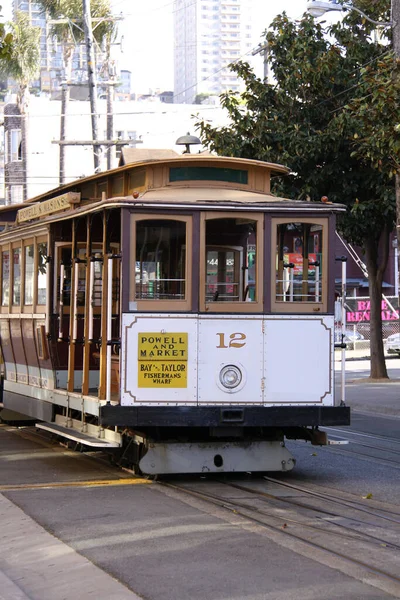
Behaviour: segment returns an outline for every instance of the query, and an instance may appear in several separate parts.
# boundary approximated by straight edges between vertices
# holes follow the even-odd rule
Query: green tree
[[[29,15],[17,10],[14,22],[8,24],[7,27],[10,31],[11,38],[7,38],[10,45],[8,50],[5,55],[0,54],[0,76],[13,79],[18,83],[17,103],[21,117],[21,151],[24,168],[23,195],[23,199],[27,200],[27,178],[26,178],[28,166],[28,135],[26,117],[29,101],[29,84],[38,77],[40,64],[40,28],[30,25]]]
[[[291,176],[276,180],[275,191],[287,197],[319,201],[325,194],[331,201],[344,203],[348,210],[338,225],[348,242],[359,244],[364,250],[371,296],[371,378],[387,378],[382,339],[381,303],[383,274],[387,264],[389,249],[389,236],[395,223],[394,163],[389,170],[370,158],[360,142],[367,143],[366,136],[362,136],[363,112],[379,86],[385,87],[385,78],[398,68],[389,46],[373,40],[371,25],[353,11],[342,22],[326,28],[307,14],[298,22],[291,22],[285,14],[276,17],[265,36],[268,43],[270,64],[274,77],[274,83],[267,85],[255,76],[248,64],[240,62],[231,67],[244,81],[246,88],[242,95],[227,93],[220,97],[232,121],[228,127],[216,128],[203,121],[199,123],[202,141],[219,154],[257,159],[286,164],[291,168]],[[383,0],[359,2],[359,7],[376,19],[387,20],[388,1]],[[382,121],[377,103],[373,122],[383,141],[388,130]],[[397,77],[392,77],[392,91],[398,102],[399,87]],[[378,80],[371,79],[372,71]]]
[[[11,58],[11,51],[13,39],[12,33],[9,31],[7,31],[7,27],[2,23],[0,23],[0,60],[7,60]],[[0,13],[2,9],[2,7],[0,4]]]
[[[63,79],[61,89],[60,140],[65,142],[66,138],[68,104],[70,97],[70,88],[68,84],[71,82],[73,57],[75,48],[84,42],[83,11],[82,0],[39,0],[38,3],[46,13],[52,22],[50,30],[50,34],[58,39],[62,47],[63,59]],[[93,35],[97,45],[97,55],[101,52],[102,45],[112,38],[115,27],[115,22],[112,17],[111,9],[109,0],[91,0],[91,14],[93,21]],[[61,143],[59,153],[59,182],[61,186],[65,182],[65,157],[66,147]]]

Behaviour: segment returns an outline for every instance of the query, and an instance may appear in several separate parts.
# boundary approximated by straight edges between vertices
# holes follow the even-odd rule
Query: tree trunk
[[[369,238],[365,240],[364,245],[366,253],[366,264],[368,272],[370,301],[370,346],[371,356],[370,379],[388,379],[383,346],[382,309],[382,286],[383,276],[387,263],[389,251],[389,228],[385,227],[381,236],[381,244],[382,254],[380,262],[378,267],[379,247],[379,241],[373,238]]]

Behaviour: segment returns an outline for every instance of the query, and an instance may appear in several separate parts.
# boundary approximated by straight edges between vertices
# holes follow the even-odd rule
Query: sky
[[[122,37],[122,46],[116,45],[114,49],[115,56],[121,69],[126,69],[132,71],[132,90],[138,93],[148,93],[152,90],[173,90],[173,0],[147,0],[143,3],[136,0],[110,0],[115,15],[122,15],[123,19],[119,24],[119,35],[116,42],[120,42]],[[284,11],[293,19],[299,18],[306,10],[307,0],[249,0],[253,4],[254,22],[260,25],[254,31],[255,48],[260,41],[262,32],[266,29],[276,15]],[[5,21],[11,19],[11,8],[12,0],[0,0]],[[253,62],[257,75],[262,76],[263,63],[261,55],[257,55]]]
[[[123,53],[117,56],[120,68],[130,70],[132,74],[132,87],[135,92],[148,94],[150,90],[173,90],[173,0],[148,0],[142,3],[135,0],[112,0],[113,10],[115,14],[123,13],[124,19],[119,26],[120,35],[123,35]],[[259,24],[259,31],[255,30],[255,48],[258,44],[262,33],[267,27],[275,16],[285,10],[290,17],[295,19],[300,17],[306,9],[307,0],[251,0],[253,4],[254,16],[254,22]],[[262,72],[262,57],[258,55],[259,67],[259,76]]]

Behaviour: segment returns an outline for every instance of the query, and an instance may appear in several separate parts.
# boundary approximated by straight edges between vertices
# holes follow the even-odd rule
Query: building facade
[[[40,45],[40,78],[31,86],[43,92],[57,95],[65,78],[65,67],[63,57],[63,50],[60,42],[56,37],[51,35],[51,24],[46,14],[38,3],[33,0],[13,0],[13,14],[15,18],[17,10],[26,13],[30,16],[31,25],[41,28]],[[76,84],[87,81],[87,69],[86,50],[84,44],[77,44],[74,50],[72,61],[72,83]],[[101,53],[96,56],[97,68],[100,75],[103,65]],[[105,78],[108,79],[108,73]]]
[[[250,52],[252,47],[251,0],[174,0],[174,103],[193,103],[208,95],[218,95],[227,90],[240,91],[241,85],[236,75],[228,68],[229,64],[238,60]]]
[[[59,147],[57,143],[59,139],[61,102],[44,97],[31,97],[28,114],[22,119],[14,98],[10,96],[10,101],[4,106],[4,140],[5,144],[4,161],[5,204],[13,204],[38,195],[58,186],[59,178]],[[183,148],[175,145],[176,139],[189,131],[195,135],[195,122],[192,116],[196,108],[200,118],[205,118],[215,126],[227,125],[227,117],[224,110],[218,106],[197,107],[164,103],[158,98],[152,100],[117,102],[114,106],[114,125],[113,140],[124,140],[124,145],[143,148],[176,149],[180,154]],[[68,114],[67,138],[72,144],[66,147],[65,158],[65,175],[66,183],[94,173],[92,144],[80,142],[92,140],[90,105],[88,101],[79,101],[70,103]],[[100,139],[107,139],[107,100],[98,100],[98,129]],[[100,163],[102,171],[107,169],[107,150],[103,146]],[[111,167],[117,166],[122,144],[117,146]],[[23,141],[27,139],[27,152],[23,151]]]

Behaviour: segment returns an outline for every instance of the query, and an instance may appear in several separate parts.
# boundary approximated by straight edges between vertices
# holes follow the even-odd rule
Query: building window
[[[23,202],[23,185],[12,185],[9,187],[8,194],[8,204],[17,204]]]
[[[8,142],[7,155],[8,162],[14,162],[22,160],[22,138],[20,129],[13,129],[8,132],[8,136],[5,136]]]

